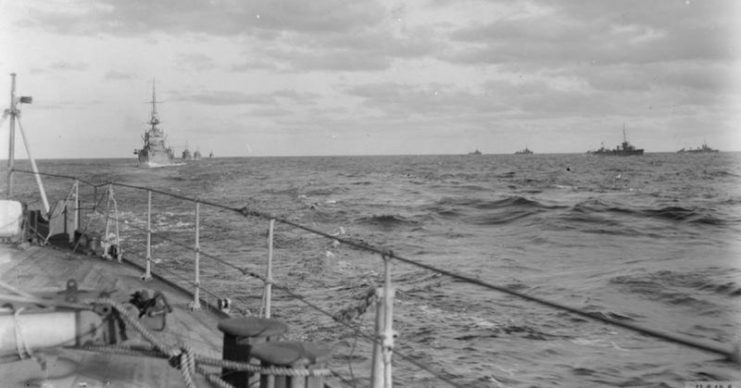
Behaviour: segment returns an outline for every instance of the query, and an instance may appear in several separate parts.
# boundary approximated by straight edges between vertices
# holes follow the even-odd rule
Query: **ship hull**
[[[153,152],[152,150],[141,150],[138,154],[139,165],[143,167],[161,167],[171,165],[173,165],[173,157],[169,152],[165,151],[157,151]]]
[[[588,153],[592,155],[605,156],[637,156],[645,154],[643,149],[639,149],[635,150],[626,151],[622,150],[595,151]]]

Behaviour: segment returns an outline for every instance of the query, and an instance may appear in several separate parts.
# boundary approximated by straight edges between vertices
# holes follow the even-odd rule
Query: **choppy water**
[[[42,171],[78,176],[98,182],[110,180],[152,187],[239,207],[246,206],[277,214],[304,225],[389,248],[403,256],[548,299],[645,326],[731,346],[741,340],[741,153],[702,154],[659,154],[625,158],[603,158],[580,155],[245,158],[205,160],[182,166],[149,170],[137,169],[133,160],[39,161]],[[394,324],[399,333],[396,350],[464,386],[646,386],[671,387],[698,380],[741,380],[739,369],[711,355],[654,340],[396,263],[393,277],[398,287]],[[276,280],[333,314],[357,304],[369,289],[383,280],[380,258],[357,250],[332,246],[327,240],[280,225],[276,232]],[[273,314],[291,324],[291,338],[331,342],[336,356],[332,367],[361,386],[366,384],[371,347],[345,327],[276,291]],[[266,222],[203,207],[202,250],[254,271],[264,272]],[[194,254],[162,238],[176,238],[192,245],[193,205],[155,194],[155,257],[164,260],[157,268],[190,277]],[[229,295],[252,313],[260,310],[261,284],[204,258],[204,288]],[[143,257],[146,194],[115,188],[122,219],[123,247],[135,261]],[[447,386],[396,356],[394,375],[398,386]],[[68,181],[45,179],[52,198],[61,199],[69,189]],[[369,334],[373,328],[373,314],[369,312],[352,321]],[[17,191],[34,193],[32,177],[17,175]]]

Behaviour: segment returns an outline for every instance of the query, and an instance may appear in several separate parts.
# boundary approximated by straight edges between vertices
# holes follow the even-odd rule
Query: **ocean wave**
[[[564,208],[565,206],[548,204],[520,196],[512,196],[504,198],[491,200],[487,199],[468,197],[447,197],[421,210],[446,218],[457,217],[466,217],[467,222],[477,225],[493,225],[508,224],[533,215],[550,210]]]
[[[522,209],[555,209],[564,208],[564,206],[554,205],[550,205],[534,200],[529,199],[521,196],[512,196],[504,198],[493,200],[465,197],[447,197],[442,199],[432,206],[432,210],[436,207],[443,208],[469,208],[479,210],[493,210],[505,208],[510,208],[514,207]]]
[[[712,177],[741,177],[739,174],[724,170],[714,170],[716,171],[712,171],[706,172],[706,174]]]
[[[710,276],[717,276],[722,274],[715,275],[708,273],[684,273],[667,270],[662,270],[646,276],[652,281],[674,287],[678,287],[689,288],[727,296],[741,296],[741,285],[731,281],[720,281],[710,278]]]
[[[378,227],[384,229],[389,229],[402,226],[415,226],[419,225],[419,222],[411,218],[392,214],[383,214],[381,215],[377,215],[362,217],[356,220],[357,223],[367,225]]]
[[[347,189],[340,187],[331,187],[327,186],[327,187],[312,189],[303,191],[303,195],[310,197],[317,196],[328,196],[342,192],[347,191]]]
[[[669,206],[654,208],[634,208],[622,206],[618,206],[596,199],[589,199],[578,203],[571,208],[571,219],[578,221],[590,221],[591,219],[583,218],[583,214],[598,213],[603,213],[661,220],[684,222],[693,224],[716,225],[726,225],[728,221],[717,217],[711,214],[705,209],[694,209],[677,206]],[[608,220],[600,219],[601,222],[608,222]]]
[[[466,334],[454,337],[454,339],[462,341],[468,341],[486,338],[497,338],[505,336],[514,337],[532,340],[543,341],[559,338],[570,338],[565,336],[547,333],[529,325],[513,325],[504,325],[496,327],[486,328],[469,327],[465,332]]]
[[[699,314],[711,316],[721,314],[722,310],[719,306],[709,300],[708,295],[718,295],[728,297],[736,297],[741,296],[741,287],[733,282],[719,282],[710,278],[704,274],[691,274],[672,271],[660,271],[648,274],[618,276],[610,280],[611,284],[618,285],[629,293],[638,294],[647,299],[661,302],[669,305],[680,306],[691,309]],[[703,290],[706,294],[698,293]]]
[[[508,224],[513,222],[536,214],[539,211],[527,210],[513,210],[511,211],[501,212],[494,214],[487,214],[479,216],[471,217],[467,220],[471,223],[478,225],[495,225]]]

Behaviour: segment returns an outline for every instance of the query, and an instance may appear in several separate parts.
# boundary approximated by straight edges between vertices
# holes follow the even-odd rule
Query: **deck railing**
[[[115,182],[94,183],[72,176],[15,169],[13,172],[73,181],[69,194],[61,203],[66,204],[71,201],[74,205],[70,208],[76,231],[84,223],[80,221],[80,185],[86,185],[94,190],[90,217],[95,214],[105,218],[105,230],[100,238],[103,243],[103,256],[123,261],[123,257],[129,254],[130,247],[122,246],[119,227],[121,220],[116,191],[120,189],[129,189],[146,194],[146,227],[142,228],[129,223],[128,227],[146,233],[146,244],[142,279],[147,280],[157,276],[152,251],[152,194],[158,194],[190,203],[193,207],[194,237],[192,246],[170,238],[159,236],[173,244],[193,252],[193,281],[161,268],[193,288],[188,289],[163,275],[158,277],[190,294],[193,298],[189,305],[190,310],[201,309],[204,304],[212,311],[224,317],[223,306],[231,306],[230,299],[220,295],[215,291],[203,286],[201,282],[201,256],[207,257],[253,278],[259,279],[263,284],[263,295],[259,314],[267,318],[271,317],[272,303],[272,288],[277,288],[313,309],[355,330],[359,330],[338,319],[336,315],[311,302],[284,285],[276,284],[273,278],[274,231],[276,223],[284,224],[336,241],[379,254],[385,264],[384,285],[376,292],[378,307],[375,336],[355,333],[375,344],[371,379],[373,387],[391,387],[391,362],[395,335],[393,331],[393,289],[391,274],[390,258],[393,253],[352,241],[301,225],[275,215],[245,207],[237,208],[213,202],[156,189]],[[266,267],[265,275],[260,275],[257,271],[249,270],[201,250],[201,205],[232,212],[244,217],[255,217],[266,221],[268,229]],[[454,386],[459,386],[409,357],[402,357]],[[216,299],[216,304],[201,297],[202,290]],[[109,247],[114,247],[117,254],[109,254]],[[92,232],[83,227],[81,233]],[[247,313],[248,309],[241,309],[241,313]],[[46,236],[42,241],[46,242],[50,236]],[[105,206],[100,205],[105,197]],[[137,262],[127,261],[136,266]]]
[[[204,291],[218,300],[223,297],[201,284],[200,267],[200,257],[209,258],[262,282],[263,294],[261,305],[261,316],[271,317],[273,289],[278,289],[318,312],[331,318],[355,332],[357,336],[368,340],[374,347],[372,387],[391,387],[391,358],[393,354],[432,374],[436,378],[452,386],[461,385],[394,348],[393,313],[394,289],[391,264],[393,260],[450,277],[454,279],[574,314],[581,317],[620,327],[645,335],[722,356],[734,362],[739,362],[738,349],[729,349],[720,344],[704,342],[644,327],[529,295],[506,287],[493,284],[471,276],[464,275],[410,259],[389,250],[360,241],[308,227],[280,216],[248,207],[236,207],[157,189],[115,182],[95,183],[70,176],[14,169],[13,172],[64,179],[74,181],[70,192],[74,197],[74,212],[76,221],[80,216],[78,212],[80,208],[79,185],[84,184],[94,189],[93,212],[100,212],[100,189],[105,188],[106,204],[106,237],[110,221],[117,225],[121,221],[117,213],[116,190],[129,189],[142,193],[141,199],[147,200],[146,227],[128,226],[146,233],[145,265],[141,267],[143,272],[142,277],[148,279],[157,274],[156,264],[152,257],[152,195],[156,194],[184,201],[193,205],[194,229],[194,238],[192,246],[160,235],[175,245],[191,250],[194,255],[194,271],[192,280],[187,280],[193,300],[189,306],[193,309],[201,308],[203,303],[211,309],[218,310],[217,306],[201,297],[200,292]],[[375,300],[378,304],[375,335],[364,334],[356,327],[310,301],[287,286],[275,282],[273,278],[275,225],[283,225],[323,237],[333,242],[377,255],[384,262],[383,287],[378,289]],[[260,219],[267,224],[266,269],[263,275],[201,250],[201,205],[246,217]],[[117,248],[126,255],[127,247],[122,247],[120,241],[116,240]],[[182,280],[182,276],[166,271]],[[345,379],[337,372],[339,379]]]

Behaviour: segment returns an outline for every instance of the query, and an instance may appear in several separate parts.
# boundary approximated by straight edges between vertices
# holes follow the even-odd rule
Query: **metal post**
[[[388,258],[383,255],[385,274],[385,280],[384,287],[376,289],[377,306],[375,327],[376,341],[374,342],[372,364],[371,387],[376,388],[392,388],[392,376],[391,361],[392,351],[394,344],[394,334],[392,326],[393,318],[393,301],[395,290],[391,285],[391,272]]]
[[[107,196],[106,203],[106,215],[105,230],[105,234],[101,240],[101,244],[103,241],[107,241],[109,232],[110,216],[110,205],[111,199],[112,185],[110,184],[109,183],[108,188],[106,195]],[[103,257],[107,257],[107,252],[103,251]]]
[[[111,192],[111,197],[113,202],[114,208],[115,230],[115,235],[117,260],[120,264],[122,261],[123,250],[120,243],[119,219],[118,215],[117,204],[115,197],[113,197],[113,192]]]
[[[195,248],[194,246],[195,254],[195,269],[194,267],[195,275],[195,284],[194,299],[188,307],[192,310],[201,309],[200,302],[200,274],[199,276],[200,259],[199,229],[200,227],[199,223],[200,203],[196,201],[195,216]]]
[[[146,268],[143,280],[147,281],[152,279],[151,272],[151,214],[152,198],[152,194],[151,190],[147,190],[148,196],[147,219],[147,225],[146,229],[147,235],[146,258]]]
[[[384,257],[385,280],[384,289],[384,315],[385,321],[383,343],[384,368],[385,372],[384,379],[384,388],[391,388],[393,384],[392,377],[392,358],[394,343],[393,318],[393,302],[395,291],[391,284],[391,278],[390,257]]]
[[[268,257],[267,270],[265,284],[265,318],[271,318],[272,281],[273,283],[272,274],[273,245],[274,239],[274,228],[275,220],[271,219],[269,223],[268,244]]]
[[[383,288],[376,288],[376,309],[375,332],[372,355],[371,382],[371,388],[384,388],[384,383],[385,375],[383,359],[383,352],[381,343],[383,330],[382,326],[385,320],[383,316],[384,312],[383,303]]]
[[[11,73],[12,82],[10,98],[10,107],[8,112],[10,116],[9,139],[8,168],[8,180],[7,189],[9,198],[12,196],[13,182],[14,154],[15,136],[15,117],[16,113],[15,109],[16,101],[15,97],[16,79],[16,73]]]
[[[79,230],[80,209],[79,192],[79,180],[75,179],[74,188],[74,213],[73,218],[74,216],[74,229],[75,231]]]

